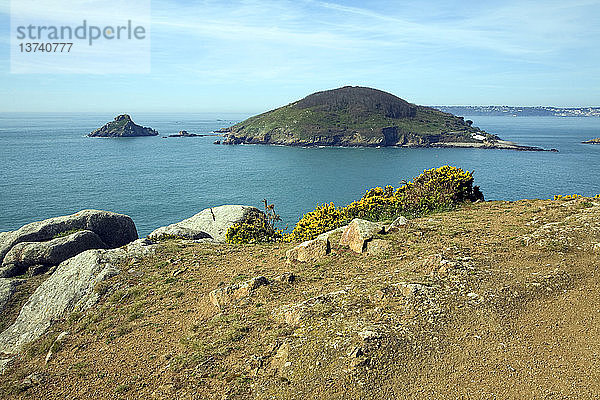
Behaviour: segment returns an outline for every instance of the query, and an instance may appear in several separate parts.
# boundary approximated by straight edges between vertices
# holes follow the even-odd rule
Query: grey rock
[[[148,237],[154,240],[161,240],[173,238],[195,240],[211,238],[211,237],[208,233],[185,227],[173,224],[168,226],[159,228],[153,231]]]
[[[347,295],[347,290],[340,290],[313,297],[299,303],[292,304],[283,306],[273,311],[272,314],[274,318],[277,322],[284,323],[291,325],[297,325],[308,315],[310,315],[314,307],[321,304],[334,303],[339,301],[343,296]]]
[[[73,230],[90,230],[97,234],[104,243],[110,248],[120,247],[138,238],[135,225],[130,217],[112,212],[95,210],[82,210],[75,214],[53,218],[28,224],[15,231],[5,233],[0,238],[0,261],[2,261],[10,249],[17,244],[23,242],[36,242],[52,240],[59,234]]]
[[[191,239],[200,239],[208,237],[220,242],[225,242],[227,229],[233,225],[241,223],[255,218],[262,219],[266,218],[263,212],[254,207],[239,205],[225,205],[206,209],[189,218],[171,225],[159,228],[147,236],[151,239],[158,239],[171,236],[180,237]]]
[[[94,290],[96,284],[118,273],[117,264],[127,256],[127,252],[123,249],[116,249],[112,250],[88,250],[61,263],[53,274],[39,286],[22,308],[15,322],[0,335],[0,351],[10,355],[19,351],[23,345],[37,339],[51,326],[54,321],[61,319],[74,310],[82,311],[88,308],[96,302],[99,296]]]
[[[382,224],[356,218],[350,223],[344,231],[340,240],[340,245],[349,246],[351,250],[355,251],[357,253],[363,253],[366,249],[366,242],[372,239],[377,234],[384,233],[385,229]]]
[[[287,261],[290,262],[296,261],[303,262],[314,262],[330,253],[330,243],[327,237],[321,237],[321,236],[313,240],[306,241],[290,249],[286,253]]]
[[[391,241],[383,239],[372,239],[366,242],[366,252],[371,255],[379,255],[388,253],[393,247]]]
[[[0,270],[0,277],[10,277],[18,275],[24,272],[30,267],[38,265],[46,266],[57,265],[63,261],[89,249],[102,249],[107,247],[97,234],[88,230],[82,230],[66,236],[43,242],[21,242],[12,247],[5,256],[3,262],[3,266]],[[38,268],[38,270],[44,270],[44,268]]]
[[[215,289],[209,293],[209,298],[212,304],[217,307],[222,308],[242,298],[250,296],[257,288],[270,284],[267,278],[263,276],[259,276],[244,282],[223,287]]]
[[[339,234],[343,234],[343,233],[347,227],[347,225],[340,227],[323,233],[318,236],[317,239],[327,239],[331,241],[332,240],[332,236]]]
[[[146,238],[141,238],[130,243],[124,247],[125,250],[130,257],[139,258],[151,255],[155,252],[159,245],[153,243],[153,242]]]
[[[2,312],[4,308],[16,290],[16,288],[23,280],[0,278],[0,312]]]
[[[403,216],[400,216],[394,220],[390,225],[386,227],[386,231],[389,232],[395,232],[399,231],[400,228],[406,226],[408,223],[408,219]]]

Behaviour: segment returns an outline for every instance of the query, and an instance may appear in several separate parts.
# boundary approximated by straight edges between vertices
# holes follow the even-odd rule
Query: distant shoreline
[[[490,116],[523,117],[538,117],[542,116],[557,117],[600,117],[600,107],[557,107],[543,106],[529,107],[507,106],[448,106],[440,105],[431,107],[444,112],[448,112],[456,115],[475,116]]]

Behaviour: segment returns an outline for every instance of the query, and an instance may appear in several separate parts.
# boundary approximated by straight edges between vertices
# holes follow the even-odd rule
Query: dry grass
[[[598,276],[598,251],[592,246],[600,240],[600,201],[587,199],[567,201],[486,202],[412,221],[406,229],[385,237],[393,242],[392,250],[382,255],[357,255],[338,246],[317,264],[285,264],[284,254],[291,244],[234,246],[167,242],[154,257],[123,267],[124,273],[96,289],[103,294],[102,302],[84,314],[72,315],[55,326],[48,336],[33,344],[0,381],[0,393],[8,398],[67,398],[284,399],[507,398],[595,398],[600,391],[600,294]],[[272,282],[223,310],[216,309],[207,298],[211,289],[263,274]],[[46,342],[64,330],[72,333],[48,365],[44,365]],[[299,322],[290,326],[279,318],[286,308],[317,297],[296,309]],[[22,385],[23,376],[39,371],[46,377],[37,385]],[[290,271],[298,277],[293,283],[279,282],[273,278]],[[417,283],[425,285],[411,295],[399,283]],[[435,254],[451,263],[439,270],[439,259],[425,260]],[[358,334],[368,331],[373,333],[366,341]]]

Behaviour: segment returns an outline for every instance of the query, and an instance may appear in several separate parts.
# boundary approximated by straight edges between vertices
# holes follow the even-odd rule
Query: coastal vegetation
[[[263,241],[301,241],[313,239],[325,232],[341,227],[355,218],[377,221],[392,220],[401,215],[413,217],[420,216],[436,211],[447,210],[467,201],[484,200],[478,186],[473,186],[473,173],[454,167],[446,165],[441,167],[427,170],[409,182],[405,182],[398,188],[388,186],[384,188],[378,187],[367,190],[362,198],[344,207],[336,207],[333,203],[317,205],[316,209],[305,214],[298,222],[291,233],[286,234],[275,228],[274,224],[268,224],[262,219],[230,227],[227,233],[227,242],[232,243],[250,243]],[[265,211],[269,211],[265,202]]]

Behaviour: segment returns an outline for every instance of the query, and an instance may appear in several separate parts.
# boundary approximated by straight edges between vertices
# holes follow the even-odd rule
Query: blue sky
[[[10,74],[9,0],[0,0],[0,111],[203,112],[261,112],[290,102],[316,91],[347,85],[365,85],[388,91],[413,103],[429,105],[487,105],[492,104],[574,106],[600,106],[600,1],[589,0],[555,1],[364,1],[262,0],[228,1],[152,0],[151,73],[126,75],[42,74]]]

